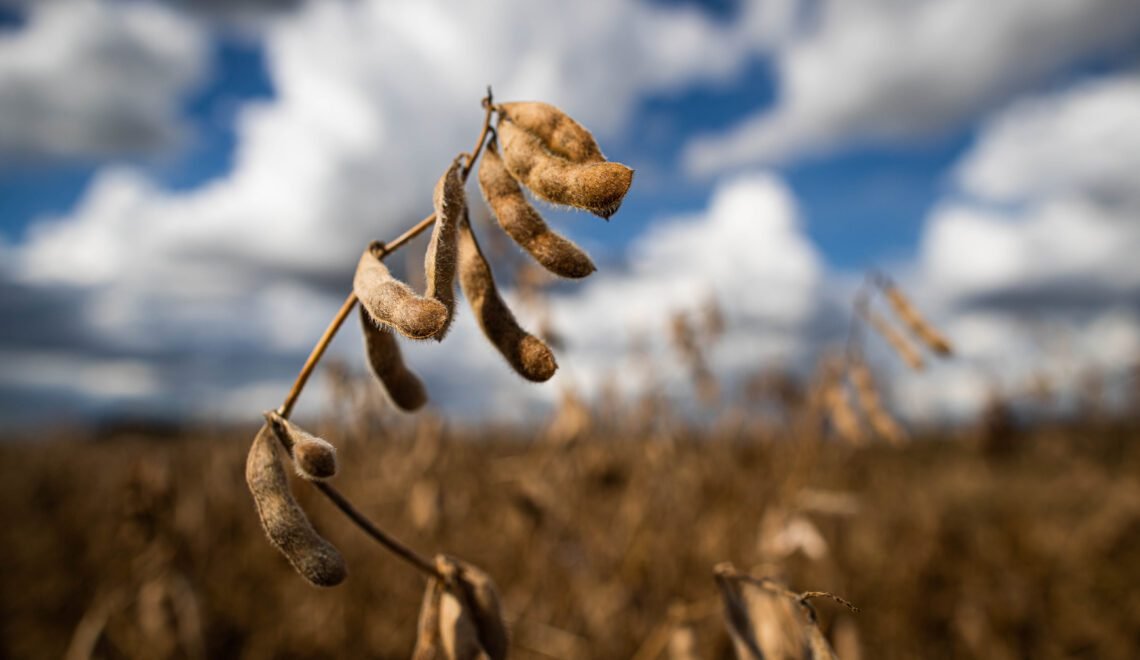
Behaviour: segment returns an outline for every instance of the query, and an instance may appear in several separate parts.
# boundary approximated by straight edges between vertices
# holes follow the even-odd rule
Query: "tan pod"
[[[605,161],[605,159],[596,141],[590,132],[557,107],[543,102],[513,102],[498,105],[498,109],[501,114],[518,126],[536,135],[548,150],[572,162],[580,163]]]
[[[534,382],[545,382],[556,372],[557,365],[552,353],[545,343],[522,329],[509,309],[501,299],[494,282],[492,272],[480,250],[469,223],[465,218],[459,228],[459,276],[461,287],[485,335],[518,374]]]
[[[389,331],[378,326],[362,308],[360,315],[366,355],[373,374],[380,382],[393,404],[405,411],[415,411],[426,403],[428,397],[422,381],[406,367],[396,337]]]
[[[269,411],[265,416],[277,438],[289,451],[293,459],[295,470],[300,477],[312,481],[323,481],[336,475],[337,470],[337,456],[335,447],[327,441],[311,434],[289,420],[282,417],[275,411]]]
[[[518,183],[507,170],[499,154],[496,142],[492,140],[485,149],[479,168],[479,182],[481,190],[499,224],[510,237],[548,271],[565,278],[582,278],[594,272],[595,267],[587,254],[572,242],[551,230],[539,214],[527,200]]]
[[[582,163],[575,163],[547,150],[537,136],[505,119],[500,119],[497,130],[503,161],[513,177],[528,188],[538,197],[551,203],[583,209],[603,218],[609,218],[618,210],[632,182],[633,170],[622,164],[605,161]]]
[[[447,318],[442,327],[432,336],[441,341],[446,334],[454,317],[455,298],[454,287],[457,251],[456,239],[457,225],[465,214],[466,204],[463,179],[461,173],[461,159],[457,158],[436,184],[433,196],[435,220],[431,237],[425,255],[426,298],[436,300],[447,309]]]
[[[334,586],[343,581],[347,574],[345,562],[339,551],[316,532],[292,496],[286,475],[276,451],[275,435],[268,422],[262,426],[251,445],[246,464],[246,480],[255,503],[261,524],[271,543],[282,552],[297,572],[312,584],[318,586]]]
[[[408,285],[394,278],[380,259],[373,252],[376,244],[364,252],[358,264],[353,283],[353,289],[361,305],[375,322],[393,327],[405,336],[414,339],[427,339],[442,331],[449,319],[449,313],[445,305],[436,300],[417,296]]]

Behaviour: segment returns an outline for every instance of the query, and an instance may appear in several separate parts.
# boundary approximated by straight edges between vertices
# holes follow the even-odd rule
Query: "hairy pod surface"
[[[889,303],[901,321],[908,327],[910,331],[934,352],[942,356],[950,356],[953,351],[949,342],[917,309],[905,296],[898,287],[890,283],[884,283],[882,287]]]
[[[394,405],[405,411],[414,411],[423,406],[428,398],[425,388],[421,380],[407,368],[395,336],[389,331],[377,325],[362,307],[360,316],[366,354],[372,373],[380,383]]]
[[[468,221],[464,219],[459,228],[459,276],[461,287],[485,335],[518,374],[534,382],[545,382],[556,372],[557,364],[552,353],[545,343],[522,329],[518,324],[513,314],[501,298],[495,285],[491,269],[482,254]]]
[[[447,309],[447,318],[443,326],[433,337],[440,341],[446,335],[454,315],[455,300],[454,285],[456,270],[457,251],[456,234],[458,225],[467,210],[462,173],[461,159],[457,158],[439,180],[434,190],[433,201],[435,220],[431,237],[425,256],[425,277],[427,284],[425,297],[439,302]]]
[[[632,182],[633,170],[624,165],[607,161],[580,163],[574,163],[549,151],[537,136],[503,117],[498,123],[497,131],[502,150],[502,159],[511,175],[540,198],[551,203],[579,208],[607,219],[618,210]]]
[[[481,161],[478,174],[481,191],[499,224],[510,237],[548,271],[565,278],[582,278],[594,272],[595,266],[586,253],[573,243],[550,229],[540,215],[527,200],[518,183],[509,173],[499,154],[496,142],[492,140],[485,149]]]
[[[553,153],[575,163],[600,162],[605,160],[599,146],[590,132],[560,109],[550,104],[539,102],[512,102],[498,105],[499,112],[513,123],[537,136],[546,148]]]
[[[924,369],[924,361],[915,347],[885,319],[880,315],[870,310],[863,311],[864,316],[872,326],[884,339],[907,365],[915,371],[920,371]]]
[[[417,296],[408,285],[394,278],[383,262],[374,255],[371,246],[361,257],[353,280],[353,289],[362,306],[376,323],[391,326],[405,336],[414,339],[427,339],[440,333],[449,320],[449,312],[446,306],[437,300]]]
[[[294,466],[298,476],[311,481],[323,481],[334,476],[337,471],[337,456],[335,447],[327,441],[311,434],[274,411],[268,411],[265,416],[278,440],[288,449],[293,458]]]
[[[246,481],[254,500],[260,521],[270,542],[283,554],[298,573],[315,586],[334,586],[343,581],[347,574],[346,564],[339,551],[315,531],[308,519],[291,494],[285,472],[275,448],[278,440],[267,422],[261,427],[251,446],[246,465]]]

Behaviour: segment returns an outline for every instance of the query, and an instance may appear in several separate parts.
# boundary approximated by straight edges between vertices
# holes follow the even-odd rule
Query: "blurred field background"
[[[448,552],[486,569],[501,587],[516,658],[667,658],[671,635],[679,626],[696,635],[699,658],[732,658],[711,568],[721,561],[785,580],[795,590],[829,590],[857,604],[859,613],[819,603],[822,624],[841,658],[1130,658],[1140,646],[1140,563],[1135,552],[1140,542],[1140,420],[1087,409],[1065,422],[1026,426],[996,402],[984,418],[895,447],[879,442],[856,447],[833,438],[800,399],[787,402],[785,422],[752,414],[724,416],[700,427],[634,415],[652,401],[592,410],[569,398],[545,426],[463,428],[433,418],[396,416],[377,404],[378,392],[349,379],[341,386],[362,388],[352,409],[329,410],[310,426],[339,446],[343,469],[336,486],[384,528],[425,553]],[[366,539],[302,481],[293,488],[315,523],[347,556],[351,577],[340,587],[320,591],[303,582],[265,541],[242,477],[245,453],[255,428],[113,429],[2,444],[2,651],[8,657],[100,657],[115,658],[234,657],[249,658],[408,657],[424,580]]]

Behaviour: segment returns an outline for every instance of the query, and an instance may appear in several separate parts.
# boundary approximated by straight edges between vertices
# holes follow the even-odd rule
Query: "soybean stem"
[[[288,418],[292,411],[307,381],[337,332],[358,301],[354,293],[350,293],[312,350],[284,401],[278,410],[279,415],[284,418]]]
[[[278,412],[284,419],[289,417],[307,381],[338,331],[358,301],[354,292],[350,292],[341,307],[331,321],[311,352],[299,373]],[[388,243],[380,243],[380,249],[374,254],[378,259],[382,259],[398,250],[434,224],[435,217],[432,213]],[[483,124],[474,149],[461,172],[462,179],[465,183],[475,162],[480,155],[490,129],[491,118],[494,111],[491,90],[488,86],[487,95],[482,101],[485,112]]]
[[[362,513],[355,508],[348,499],[327,482],[313,482],[316,487],[353,522],[363,531],[386,548],[409,563],[429,577],[441,577],[433,562],[413,550],[375,525]]]
[[[419,554],[382,530],[351,504],[349,500],[337,490],[327,483],[315,482],[315,486],[343,513],[367,535],[426,575],[437,578],[441,577],[433,562]],[[278,411],[282,418],[289,418],[307,382],[335,336],[358,302],[355,292],[350,292],[311,351]],[[481,152],[488,135],[494,108],[490,86],[482,103],[485,113],[481,130],[475,146],[461,170],[461,178],[465,182]],[[376,258],[382,259],[399,249],[433,225],[435,218],[433,214],[426,217],[389,243],[381,243],[374,251]]]

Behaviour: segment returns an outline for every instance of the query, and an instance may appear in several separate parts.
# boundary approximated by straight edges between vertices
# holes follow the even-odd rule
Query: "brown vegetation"
[[[789,588],[833,591],[860,606],[859,614],[817,601],[822,629],[845,660],[839,637],[855,635],[862,658],[1130,658],[1140,644],[1135,549],[1140,546],[1140,438],[1134,425],[1086,425],[1016,432],[1002,454],[989,453],[985,428],[956,437],[921,437],[901,448],[768,438],[760,427],[706,432],[676,428],[667,437],[602,427],[560,446],[534,442],[530,433],[448,428],[433,420],[392,422],[372,412],[355,424],[312,427],[337,445],[345,469],[336,482],[368,514],[420,550],[458,555],[495,577],[511,636],[511,657],[632,657],[678,606],[689,611],[664,639],[695,640],[699,658],[732,657],[712,568],[726,560],[754,574],[781,577]],[[184,648],[175,626],[144,628],[150,585],[182,585],[180,601],[196,603],[205,657],[410,657],[425,580],[378,549],[308,488],[293,486],[318,529],[341,549],[353,574],[339,587],[320,591],[299,580],[283,558],[266,547],[240,473],[250,428],[221,433],[187,432],[167,441],[118,435],[95,442],[66,440],[2,446],[3,562],[0,649],[7,657],[61,657],[81,622],[106,613],[96,657],[165,657],[164,648]],[[196,608],[165,601],[171,622]],[[432,484],[426,503],[409,495]]]

